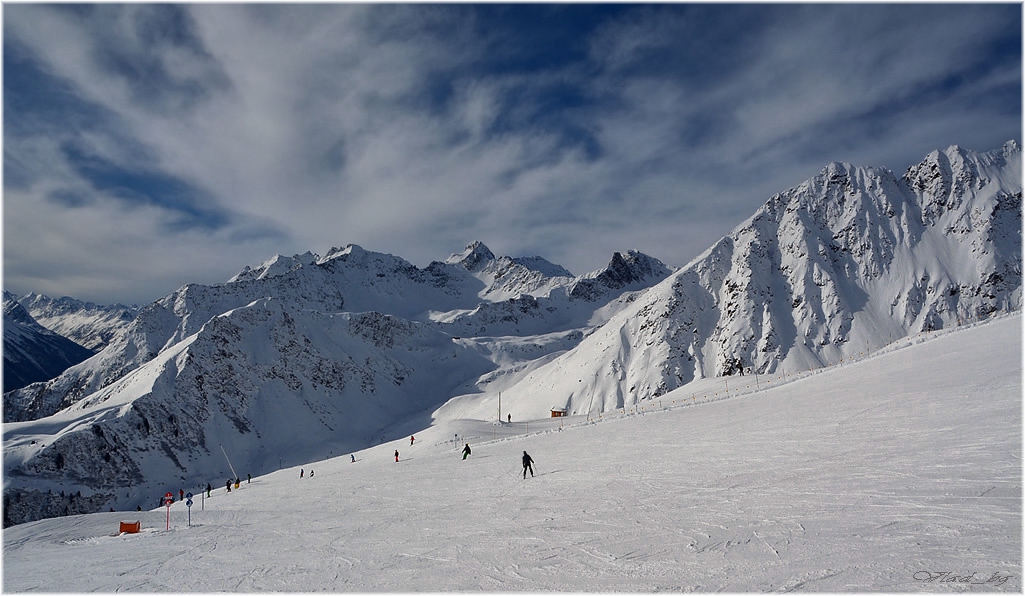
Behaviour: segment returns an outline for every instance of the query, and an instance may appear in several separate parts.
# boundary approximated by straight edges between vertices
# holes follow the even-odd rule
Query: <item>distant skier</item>
[[[394,453],[395,461],[396,462],[400,461],[399,460],[399,451],[397,450],[396,449]]]
[[[314,475],[314,470],[311,469],[311,472],[309,476],[311,479]]]
[[[183,489],[180,489],[179,492],[180,499],[178,500],[184,500],[184,493]]]
[[[410,441],[410,445],[412,446],[415,440],[415,437],[413,436],[411,436]]]
[[[235,482],[235,487],[237,490],[240,486],[240,478],[236,477]]]
[[[231,479],[228,479],[226,482],[226,492],[230,493],[231,491]]]
[[[523,451],[522,461],[523,467],[523,478],[525,479],[527,471],[529,470],[533,478],[534,476],[534,471],[532,467],[533,461],[532,459],[526,451]]]
[[[467,443],[464,447],[462,454],[463,454],[462,460],[463,459],[464,461],[467,457],[467,456],[471,454],[471,449],[470,447]]]
[[[300,478],[303,478],[304,476],[304,469],[301,468],[300,473]]]
[[[351,463],[355,463],[356,461],[354,454],[351,454]]]
[[[251,483],[251,474],[248,474],[247,472],[247,484],[250,483]]]

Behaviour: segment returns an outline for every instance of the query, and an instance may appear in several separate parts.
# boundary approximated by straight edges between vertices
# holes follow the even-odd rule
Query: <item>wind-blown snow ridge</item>
[[[496,419],[499,411],[520,421],[547,417],[552,407],[593,416],[664,396],[669,392],[706,379],[820,368],[871,352],[910,334],[949,327],[1021,307],[1021,162],[1018,144],[980,154],[954,147],[932,154],[899,178],[887,170],[834,163],[802,185],[771,197],[754,215],[682,269],[673,271],[656,259],[633,251],[616,252],[606,268],[577,277],[543,259],[498,257],[480,242],[422,269],[402,259],[349,245],[321,257],[310,253],[272,259],[217,286],[189,285],[146,307],[104,351],[52,381],[6,395],[5,425],[5,445],[18,445],[18,458],[5,458],[5,494],[27,503],[48,501],[45,491],[71,485],[93,501],[120,506],[145,500],[169,476],[197,482],[221,465],[215,445],[229,441],[247,468],[258,472],[344,452],[459,419]],[[300,434],[307,443],[294,450],[283,448],[285,437]],[[50,417],[28,422],[26,403]]]

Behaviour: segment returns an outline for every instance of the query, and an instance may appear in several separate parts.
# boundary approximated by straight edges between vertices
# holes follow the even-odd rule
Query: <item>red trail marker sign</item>
[[[174,502],[173,495],[170,491],[165,494],[165,503],[167,515],[165,530],[169,530],[169,514],[170,508],[173,502]]]

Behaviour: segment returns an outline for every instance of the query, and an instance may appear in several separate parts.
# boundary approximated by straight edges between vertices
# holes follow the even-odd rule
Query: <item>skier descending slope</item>
[[[467,456],[471,454],[471,450],[469,445],[465,443],[464,449],[462,453],[463,457],[462,458],[464,461],[467,457]]]
[[[526,479],[526,474],[529,468],[532,477],[534,477],[534,471],[532,467],[533,461],[530,455],[524,450],[522,458],[523,470],[523,478]]]

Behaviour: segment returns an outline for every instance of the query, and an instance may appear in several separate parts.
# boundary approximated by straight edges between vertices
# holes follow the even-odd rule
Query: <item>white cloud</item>
[[[60,287],[57,251],[81,242],[77,266],[113,281],[121,269],[164,293],[170,280],[216,282],[275,253],[319,251],[353,242],[425,265],[477,238],[507,254],[539,254],[580,274],[603,265],[614,250],[638,248],[676,266],[684,263],[750,214],[769,195],[805,180],[832,159],[899,168],[953,142],[981,151],[997,147],[1020,129],[1021,116],[972,106],[982,92],[1021,82],[1020,61],[984,73],[986,45],[999,14],[950,6],[630,6],[576,43],[590,52],[580,61],[498,70],[494,62],[511,62],[501,29],[469,6],[316,5],[183,5],[174,32],[154,43],[149,14],[165,7],[103,5],[90,17],[41,5],[11,5],[5,12],[5,35],[29,48],[43,66],[105,115],[101,124],[6,138],[5,159],[37,182],[24,188],[5,188],[5,230],[29,221],[62,239],[45,244],[21,234],[5,235],[6,282],[39,292],[38,282]],[[56,213],[46,194],[65,187],[89,195],[90,183],[61,150],[68,141],[125,170],[159,172],[202,192],[203,208],[226,217],[224,227],[184,230],[167,224],[174,215],[153,205],[133,208],[101,191],[89,208]],[[923,91],[974,69],[978,73],[968,88],[951,81],[949,92],[920,97]],[[121,298],[93,290],[75,297],[113,301]],[[112,53],[129,64],[112,64]],[[99,263],[118,263],[101,272]]]

